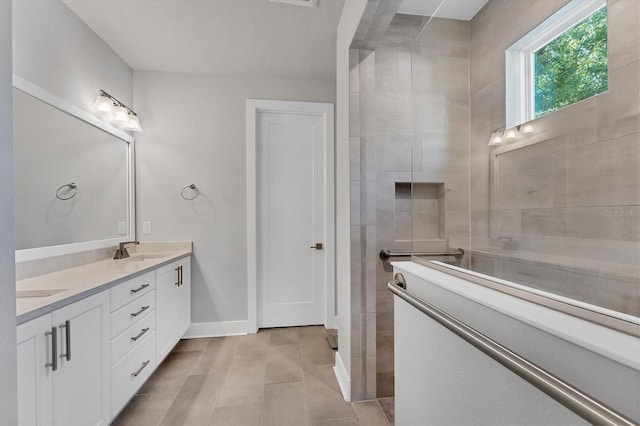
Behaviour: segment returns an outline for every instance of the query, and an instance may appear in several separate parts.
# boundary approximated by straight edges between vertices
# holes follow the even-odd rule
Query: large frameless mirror
[[[133,140],[128,134],[104,124],[91,115],[72,106],[18,77],[14,77],[14,96],[15,222],[16,260],[21,261],[113,245],[134,235],[132,170]]]

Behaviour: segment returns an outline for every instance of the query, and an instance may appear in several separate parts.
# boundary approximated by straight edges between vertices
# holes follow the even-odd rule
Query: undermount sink
[[[142,262],[146,260],[151,260],[163,258],[169,256],[166,254],[162,253],[159,253],[155,254],[140,254],[136,255],[136,254],[132,255],[128,258],[122,260],[124,260],[130,262]]]
[[[16,291],[16,298],[29,298],[44,297],[48,297],[57,294],[66,290],[67,289],[46,289],[42,290],[22,290]]]

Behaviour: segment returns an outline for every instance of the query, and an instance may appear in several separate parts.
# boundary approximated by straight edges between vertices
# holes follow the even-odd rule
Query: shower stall
[[[394,297],[386,288],[393,275],[390,262],[406,261],[482,286],[499,286],[508,293],[516,290],[520,298],[637,339],[640,322],[640,52],[640,3],[632,0],[603,1],[607,15],[608,87],[601,93],[507,129],[507,109],[513,105],[507,87],[511,79],[504,52],[571,1],[489,0],[471,20],[450,18],[447,5],[457,0],[442,0],[429,16],[397,13],[401,1],[370,2],[352,45],[350,71],[352,330],[352,399],[394,397]],[[631,407],[638,407],[640,376],[632,367],[624,384],[630,386]],[[491,137],[501,135],[500,144]]]

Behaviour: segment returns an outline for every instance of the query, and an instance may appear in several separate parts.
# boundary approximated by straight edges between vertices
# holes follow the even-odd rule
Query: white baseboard
[[[338,327],[338,317],[336,316],[329,316],[326,321],[325,328],[330,329],[337,329]]]
[[[345,401],[351,401],[351,390],[350,392],[351,382],[350,377],[342,360],[338,350],[335,357],[336,363],[334,367],[334,372],[343,395]]]
[[[183,337],[185,339],[211,337],[217,337],[237,335],[247,335],[248,321],[226,321],[223,322],[192,323],[190,327]]]

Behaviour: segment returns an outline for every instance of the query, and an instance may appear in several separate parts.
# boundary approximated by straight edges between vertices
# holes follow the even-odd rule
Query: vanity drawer
[[[122,307],[111,314],[111,337],[112,339],[117,336],[132,325],[144,318],[155,309],[155,291],[152,291]]]
[[[137,347],[151,334],[155,331],[155,309],[152,312],[141,319],[112,340],[110,345],[111,353],[111,364],[113,365],[131,350]]]
[[[150,292],[155,289],[155,272],[152,271],[145,274],[125,282],[116,286],[111,289],[111,312],[115,311],[130,302]]]
[[[144,383],[149,377],[154,370],[156,365],[155,352],[156,335],[154,330],[150,335],[146,336],[141,343],[121,360],[111,368],[111,409],[112,419],[121,410],[135,393]]]

